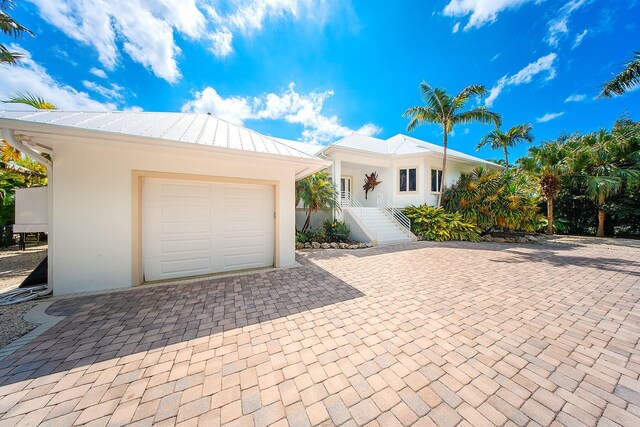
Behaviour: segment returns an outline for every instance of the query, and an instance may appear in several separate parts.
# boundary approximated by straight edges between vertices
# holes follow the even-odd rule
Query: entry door
[[[352,193],[352,182],[351,177],[346,177],[342,176],[341,179],[340,183],[341,189],[341,194],[344,194],[345,192]]]
[[[147,178],[143,184],[143,220],[142,228],[144,277],[146,281],[166,279],[270,266],[274,264],[275,221],[274,200],[274,186],[260,185]]]

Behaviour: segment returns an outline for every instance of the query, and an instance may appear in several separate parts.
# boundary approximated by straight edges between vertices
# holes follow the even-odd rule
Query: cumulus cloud
[[[245,0],[240,2],[229,0],[222,1],[214,0],[82,0],[29,0],[36,5],[41,17],[73,39],[95,49],[104,68],[112,71],[119,62],[121,49],[133,60],[144,66],[157,76],[171,83],[177,82],[182,76],[176,61],[181,52],[174,37],[177,33],[186,38],[204,43],[215,56],[222,57],[228,56],[233,50],[232,41],[235,34],[249,35],[262,29],[265,20],[288,17],[294,19],[306,18],[323,23],[335,0]]]
[[[19,93],[29,93],[39,96],[52,103],[61,109],[91,111],[112,110],[117,106],[113,102],[102,103],[94,100],[85,92],[79,91],[72,87],[57,81],[51,76],[45,68],[34,61],[29,52],[12,43],[9,50],[21,52],[24,56],[19,66],[0,66],[0,99],[6,99]]]
[[[94,68],[90,68],[89,72],[94,75],[100,78],[106,78],[107,76],[105,71],[101,69],[93,67]]]
[[[564,112],[550,113],[547,112],[541,117],[536,118],[536,122],[541,123],[543,123],[548,122],[561,116],[564,115]]]
[[[110,87],[106,87],[91,81],[85,80],[81,82],[85,88],[99,94],[105,98],[120,102],[124,101],[124,96],[123,94],[124,88],[114,83],[111,84]]]
[[[209,112],[213,115],[227,120],[237,124],[242,124],[247,120],[283,120],[289,123],[303,125],[301,139],[308,142],[319,143],[326,143],[335,139],[346,136],[354,132],[370,135],[378,134],[382,129],[372,123],[368,123],[355,130],[341,124],[339,118],[335,115],[328,115],[323,111],[325,101],[333,95],[333,91],[312,92],[305,94],[298,93],[295,89],[295,84],[291,83],[288,88],[279,93],[268,93],[254,97],[241,96],[222,97],[213,87],[208,87],[201,91],[195,93],[194,98],[182,105],[182,111],[193,112]]]
[[[548,34],[546,41],[550,46],[554,47],[558,46],[560,40],[566,36],[569,32],[569,23],[572,15],[578,10],[593,0],[570,0],[559,9],[557,16],[548,23]]]
[[[508,9],[514,9],[526,3],[533,2],[538,2],[541,0],[493,0],[489,1],[485,0],[450,0],[443,10],[444,15],[458,17],[463,17],[470,15],[468,23],[464,27],[465,31],[475,28],[479,28],[485,25],[490,24],[496,21],[499,14]]]
[[[587,99],[587,95],[583,94],[575,94],[566,98],[564,102],[566,103],[573,102],[581,102]]]
[[[530,83],[533,81],[534,77],[542,73],[547,73],[545,80],[552,80],[556,75],[555,63],[557,56],[554,52],[547,55],[540,58],[536,61],[527,65],[527,66],[512,76],[506,75],[499,79],[498,81],[491,89],[488,96],[485,101],[486,107],[491,107],[503,90],[510,86],[517,86]]]

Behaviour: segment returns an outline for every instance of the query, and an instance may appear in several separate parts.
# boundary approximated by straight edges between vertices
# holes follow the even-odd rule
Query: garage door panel
[[[274,247],[274,186],[256,185],[151,179],[146,179],[143,185],[143,257],[145,280],[156,280],[267,266],[273,265]]]

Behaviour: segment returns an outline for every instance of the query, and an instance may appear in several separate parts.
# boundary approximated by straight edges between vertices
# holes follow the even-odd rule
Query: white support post
[[[341,171],[341,160],[338,158],[333,160],[332,169],[332,181],[335,188],[337,192],[338,198],[338,202],[340,202],[342,196],[341,193],[341,189],[340,182],[342,174]],[[336,219],[342,220],[343,216],[342,211],[336,210],[333,214]]]

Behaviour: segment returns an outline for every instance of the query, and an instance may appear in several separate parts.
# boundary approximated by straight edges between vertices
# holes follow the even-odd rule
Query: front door
[[[352,181],[351,177],[347,177],[343,176],[344,177],[341,177],[340,185],[340,189],[342,196],[346,193],[352,193]]]

